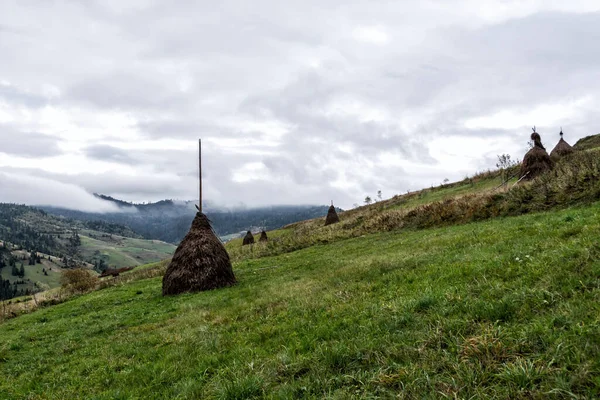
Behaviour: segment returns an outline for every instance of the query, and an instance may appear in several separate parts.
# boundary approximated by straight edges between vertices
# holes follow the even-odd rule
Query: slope
[[[600,393],[600,285],[600,245],[600,203],[590,206],[439,228],[372,234],[271,257],[234,263],[240,284],[225,290],[162,298],[160,277],[107,288],[0,324],[0,362],[4,371],[0,378],[0,397],[9,398],[236,398],[493,398],[598,397]]]
[[[132,266],[136,266],[162,260],[169,257],[174,253],[176,246],[157,240],[149,240],[119,236],[110,234],[99,234],[94,231],[85,230],[80,234],[82,243],[80,254],[82,258],[92,263],[100,260],[104,260],[106,264],[112,268],[118,268]]]
[[[600,147],[600,134],[595,134],[597,135],[592,135],[582,138],[577,141],[573,147],[577,150],[588,150],[598,148]]]
[[[99,221],[79,221],[50,215],[42,210],[22,205],[0,203],[0,243],[8,242],[9,252],[0,252],[0,277],[16,287],[19,293],[27,293],[49,287],[53,288],[59,286],[60,275],[65,267],[64,258],[75,261],[68,261],[69,267],[75,265],[93,268],[102,262],[102,266],[116,268],[139,265],[161,260],[170,257],[176,249],[174,245],[155,240],[145,240],[125,226]],[[23,266],[24,277],[12,276],[10,264],[11,258],[18,267]],[[28,258],[32,251],[38,253],[41,257],[40,262],[33,265],[28,265]],[[76,247],[71,239],[78,238]],[[7,265],[2,268],[3,262]]]

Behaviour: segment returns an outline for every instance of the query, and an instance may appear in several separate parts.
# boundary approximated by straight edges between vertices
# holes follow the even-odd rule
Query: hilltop
[[[227,289],[163,298],[160,275],[167,263],[149,265],[103,284],[101,289],[7,321],[0,325],[1,392],[8,398],[197,398],[243,399],[250,398],[594,398],[600,397],[600,286],[600,246],[600,158],[596,152],[582,152],[559,164],[554,171],[529,183],[503,185],[500,171],[485,172],[455,183],[406,194],[339,214],[342,222],[325,227],[323,217],[293,224],[269,233],[269,243],[243,247],[237,239],[226,244],[239,284]]]
[[[597,135],[591,135],[578,140],[573,147],[578,150],[587,150],[594,149],[600,147],[600,134],[595,134]]]

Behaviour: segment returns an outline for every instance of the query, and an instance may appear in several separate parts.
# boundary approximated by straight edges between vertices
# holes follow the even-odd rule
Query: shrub
[[[60,280],[62,288],[68,291],[73,292],[83,293],[91,290],[95,288],[99,280],[91,271],[85,269],[77,268],[79,269],[66,270],[63,272]]]

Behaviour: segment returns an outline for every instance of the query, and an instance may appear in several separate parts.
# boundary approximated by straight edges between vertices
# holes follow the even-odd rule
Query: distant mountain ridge
[[[119,208],[121,212],[102,213],[102,214],[71,210],[56,207],[44,206],[38,207],[51,214],[84,221],[102,221],[113,224],[124,225],[147,239],[154,239],[176,244],[185,236],[196,213],[195,201],[163,200],[153,203],[136,204],[117,199],[107,195],[95,194],[97,198],[111,202]],[[251,208],[236,208],[232,209],[220,208],[209,202],[203,202],[203,210],[211,220],[216,233],[220,236],[226,236],[249,230],[265,229],[269,230],[279,228],[288,224],[309,219],[325,216],[327,212],[328,206],[308,205],[274,206]]]

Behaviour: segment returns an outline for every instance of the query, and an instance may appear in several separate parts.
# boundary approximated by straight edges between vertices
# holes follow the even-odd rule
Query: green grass
[[[8,279],[12,283],[16,281],[25,281],[25,284],[18,285],[18,289],[26,289],[33,290],[35,284],[39,282],[42,286],[46,285],[51,288],[60,286],[61,266],[62,262],[54,257],[50,257],[53,260],[41,259],[41,263],[34,265],[35,266],[28,265],[28,260],[23,260],[19,257],[17,264],[18,267],[22,263],[24,267],[25,274],[24,278],[17,277],[11,275],[11,267],[4,267],[0,273],[3,279]],[[14,251],[13,254],[17,256],[28,255],[30,254],[23,251]],[[43,272],[44,268],[47,272],[47,276]],[[35,287],[36,291],[39,289]]]
[[[340,223],[324,226],[324,218],[300,222],[286,226],[280,231],[268,233],[275,239],[252,246],[242,246],[239,239],[226,244],[231,258],[237,261],[286,253],[315,245],[324,244],[380,232],[428,228],[453,225],[555,209],[565,208],[570,206],[590,204],[600,200],[600,159],[598,151],[592,150],[573,154],[558,161],[553,170],[531,181],[492,190],[498,186],[501,171],[489,171],[455,183],[411,193],[344,212],[340,216]],[[519,165],[508,170],[508,176],[518,173]],[[430,201],[425,204],[419,203],[426,200]]]
[[[82,244],[80,250],[80,257],[85,260],[102,257],[112,267],[117,268],[141,265],[162,260],[174,254],[175,246],[171,244],[156,240],[149,240],[130,238],[113,235],[104,238],[101,234],[85,231],[80,235]]]
[[[600,134],[595,134],[597,135],[593,135],[585,137],[579,140],[572,146],[577,150],[585,150],[596,149],[600,147]]]
[[[436,201],[440,201],[461,196],[495,190],[502,184],[502,180],[500,174],[491,174],[481,179],[472,180],[468,178],[462,181],[451,184],[426,189],[416,192],[412,195],[400,197],[396,199],[392,199],[386,208],[391,209],[396,209],[400,208],[407,209],[413,208]],[[509,185],[513,184],[518,179],[512,178],[506,183]]]
[[[600,203],[591,206],[433,229],[385,232],[313,246],[288,254],[239,261],[233,264],[240,284],[227,289],[162,298],[160,278],[146,279],[97,291],[0,324],[0,398],[188,399],[305,398],[598,398],[600,387]]]

